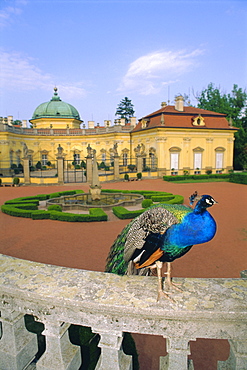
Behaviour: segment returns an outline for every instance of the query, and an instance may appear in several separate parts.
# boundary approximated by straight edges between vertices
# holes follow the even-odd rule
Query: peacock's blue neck
[[[170,244],[175,245],[180,248],[182,248],[193,245],[198,244],[204,243],[210,241],[214,236],[216,232],[216,223],[215,221],[208,211],[198,209],[201,207],[196,207],[193,212],[189,213],[185,215],[181,223],[174,225],[168,229],[165,235],[165,245]]]

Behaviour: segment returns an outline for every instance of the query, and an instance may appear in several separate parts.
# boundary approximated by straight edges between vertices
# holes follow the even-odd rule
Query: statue
[[[60,144],[59,144],[57,148],[57,152],[58,150],[57,156],[62,156],[63,152],[63,149]]]
[[[98,170],[98,166],[96,158],[96,150],[92,150],[92,148],[90,148],[92,153],[93,153],[93,157],[92,176],[92,183],[89,190],[90,194],[91,194],[92,200],[100,200],[101,191],[101,187],[99,179]]]
[[[28,148],[25,142],[23,145],[23,148],[24,158],[27,158],[28,156]]]
[[[88,158],[89,157],[93,157],[94,153],[92,148],[91,148],[90,144],[88,144],[87,149]]]

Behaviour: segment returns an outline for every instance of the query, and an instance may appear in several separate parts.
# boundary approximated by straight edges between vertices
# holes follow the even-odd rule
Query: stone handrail
[[[227,361],[218,363],[218,369],[247,369],[247,279],[218,279],[179,278],[183,292],[173,292],[172,297],[177,303],[164,299],[159,302],[156,301],[157,277],[119,276],[107,273],[81,270],[38,263],[0,255],[1,326],[0,335],[0,369],[9,370],[22,370],[32,361],[37,351],[37,340],[36,335],[27,331],[24,324],[24,314],[31,314],[45,325],[46,350],[35,366],[39,370],[49,369],[53,370],[62,369],[77,370],[81,364],[80,348],[71,344],[68,335],[68,329],[71,324],[91,327],[93,332],[100,334],[101,355],[96,368],[101,370],[132,369],[131,357],[124,354],[121,348],[122,338],[124,332],[160,335],[166,338],[168,356],[160,358],[160,369],[178,370],[193,369],[193,363],[187,359],[189,353],[189,341],[199,338],[209,338],[228,339],[230,343],[230,355]]]

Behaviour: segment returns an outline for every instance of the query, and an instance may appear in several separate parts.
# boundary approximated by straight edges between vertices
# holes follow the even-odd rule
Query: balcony
[[[176,303],[165,300],[156,303],[157,277],[124,276],[62,267],[38,263],[0,255],[1,286],[0,319],[0,370],[20,370],[24,369],[51,370],[65,369],[76,370],[80,368],[82,361],[79,347],[72,344],[69,339],[68,328],[72,324],[91,327],[93,332],[100,335],[101,354],[96,370],[132,370],[132,358],[123,353],[121,345],[124,332],[158,335],[166,337],[167,356],[160,358],[160,369],[177,370],[194,369],[192,360],[188,361],[189,343],[197,338],[209,338],[228,339],[230,343],[230,356],[226,362],[218,362],[218,369],[243,370],[247,368],[247,279],[212,279],[182,278],[176,279],[181,285],[184,293],[176,292],[172,295]],[[36,321],[43,322],[46,345],[46,351],[37,361],[33,361],[38,350],[36,335],[27,331],[24,322],[24,314],[34,315]]]

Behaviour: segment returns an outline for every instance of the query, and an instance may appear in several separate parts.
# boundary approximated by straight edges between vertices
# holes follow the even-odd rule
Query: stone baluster
[[[69,339],[68,329],[70,324],[53,321],[48,321],[44,320],[45,328],[42,334],[45,335],[46,341],[46,349],[44,353],[38,361],[36,367],[37,370],[78,370],[81,365],[81,360],[80,347],[72,344]]]
[[[230,346],[230,353],[229,358],[225,361],[218,361],[218,365],[217,369],[220,370],[229,370],[227,369],[234,370],[246,370],[247,368],[247,340],[229,340]]]
[[[15,311],[5,310],[1,310],[0,324],[1,328],[0,333],[0,369],[9,370],[17,370],[24,369],[28,364],[32,362],[38,350],[37,335],[30,332],[26,329],[25,322],[23,314]]]
[[[165,357],[161,357],[160,360],[160,370],[192,370],[194,369],[193,365],[192,360],[188,360],[188,355],[190,355],[190,350],[189,341],[192,339],[182,338],[167,338],[166,341],[166,348],[168,353]]]
[[[101,354],[98,362],[96,366],[95,370],[132,370],[132,356],[127,355],[123,353],[122,347],[123,333],[116,331],[111,331],[92,329],[92,331],[100,335],[100,341],[98,345],[101,349]]]

